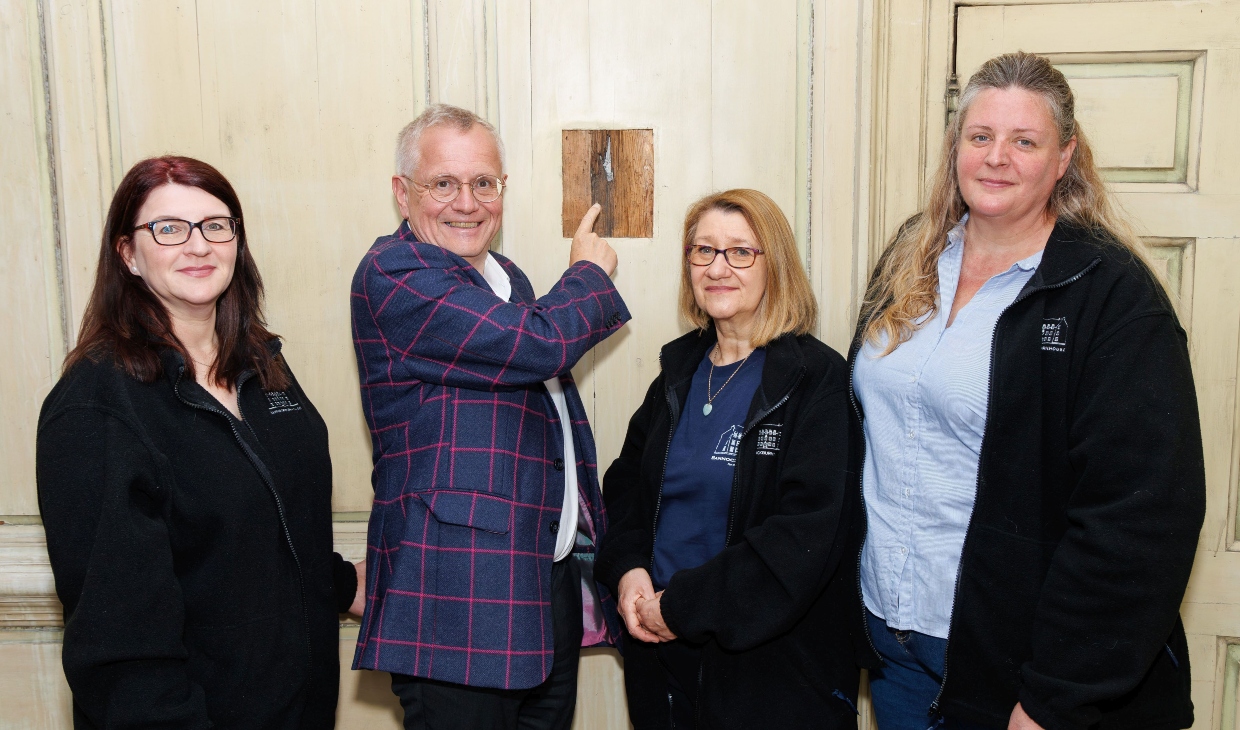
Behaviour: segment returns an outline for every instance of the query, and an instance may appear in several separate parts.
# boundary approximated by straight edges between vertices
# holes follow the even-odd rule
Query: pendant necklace
[[[712,357],[711,362],[711,368],[708,374],[708,379],[707,400],[702,409],[702,415],[707,416],[712,412],[713,408],[712,403],[726,387],[752,354],[753,350],[751,350],[732,373],[725,381],[718,391],[711,395],[713,371],[716,368]],[[721,351],[717,343],[715,351],[721,355]]]

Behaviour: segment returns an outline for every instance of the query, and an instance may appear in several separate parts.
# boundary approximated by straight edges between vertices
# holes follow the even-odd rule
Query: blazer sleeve
[[[44,419],[37,436],[36,459],[39,501],[57,592],[64,608],[63,668],[77,708],[97,728],[213,728],[207,714],[203,690],[187,675],[187,651],[182,641],[185,618],[184,600],[176,574],[164,510],[163,457],[145,445],[140,435],[115,416],[91,407],[74,407]]]
[[[1124,695],[1137,686],[1172,632],[1189,578],[1205,507],[1204,463],[1197,405],[1185,337],[1170,312],[1135,315],[1095,343],[1088,353],[1069,431],[1069,459],[1079,466],[1079,476],[1067,509],[1067,531],[1054,553],[1040,596],[1031,638],[1033,658],[1022,667],[1020,701],[1027,713],[1047,730],[1063,730],[1092,727],[1100,717],[1097,703]]]
[[[652,419],[663,391],[665,380],[661,374],[653,381],[642,403],[631,418],[621,452],[605,473],[603,495],[609,521],[608,529],[600,545],[596,558],[595,578],[615,595],[619,596],[618,582],[632,568],[642,567],[648,570],[653,540],[650,512],[642,503],[641,468],[647,445]]]
[[[583,355],[630,319],[627,308],[606,273],[594,263],[581,262],[570,267],[545,296],[530,304],[503,301],[488,290],[462,278],[454,269],[458,266],[439,253],[441,260],[427,261],[414,247],[396,246],[371,256],[363,266],[360,292],[355,292],[353,306],[356,332],[380,339],[400,376],[435,384],[479,390],[499,390],[528,386],[568,373]]]
[[[778,478],[779,511],[745,532],[741,539],[701,566],[674,573],[662,597],[661,608],[667,626],[679,636],[697,643],[713,637],[726,651],[745,651],[766,642],[793,627],[806,613],[830,581],[846,551],[847,529],[849,422],[847,393],[844,382],[835,382],[828,391],[811,399],[789,430],[784,463]]]

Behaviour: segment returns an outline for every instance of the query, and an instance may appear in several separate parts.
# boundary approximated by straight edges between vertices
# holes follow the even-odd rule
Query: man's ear
[[[409,192],[404,178],[398,175],[394,175],[391,180],[393,193],[397,203],[399,211],[403,219],[408,220],[410,216],[409,209]]]

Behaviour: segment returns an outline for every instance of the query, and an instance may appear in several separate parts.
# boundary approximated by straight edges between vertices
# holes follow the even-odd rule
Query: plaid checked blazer
[[[546,296],[536,299],[528,278],[508,259],[495,255],[512,280],[511,301],[499,300],[475,268],[454,253],[416,240],[406,222],[392,235],[378,238],[358,266],[351,288],[352,324],[364,412],[372,435],[374,504],[368,528],[367,600],[353,665],[480,687],[519,689],[537,686],[549,675],[554,655],[549,578],[563,498],[563,439],[557,411],[542,381],[559,376],[572,418],[581,508],[579,520],[593,542],[579,539],[577,550],[591,553],[607,525],[596,469],[596,452],[585,410],[569,372],[579,359],[631,317],[607,275],[593,263],[574,264]],[[583,596],[587,643],[616,637],[618,626],[598,620],[603,612],[593,589]]]

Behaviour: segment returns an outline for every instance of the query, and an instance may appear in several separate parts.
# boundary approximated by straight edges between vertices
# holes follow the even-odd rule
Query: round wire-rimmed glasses
[[[236,238],[241,219],[232,217],[210,217],[197,222],[190,222],[182,219],[168,218],[153,221],[134,227],[135,231],[145,229],[150,231],[157,244],[165,246],[175,246],[187,242],[192,234],[193,229],[197,228],[205,240],[212,243],[226,243]]]
[[[685,253],[689,263],[696,266],[708,266],[712,264],[718,255],[723,254],[726,262],[732,267],[738,269],[749,268],[754,264],[758,256],[763,255],[763,251],[747,247],[731,247],[723,249],[719,249],[706,245],[695,245],[685,247]]]
[[[444,203],[449,203],[455,200],[458,196],[462,187],[465,183],[450,175],[440,175],[427,182],[420,182],[407,178],[410,182],[426,191],[435,200]],[[492,175],[480,175],[469,183],[474,199],[483,203],[494,202],[501,197],[505,183],[499,178]]]

